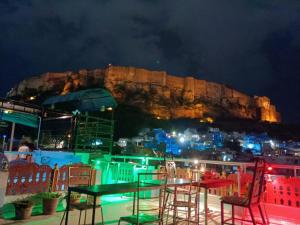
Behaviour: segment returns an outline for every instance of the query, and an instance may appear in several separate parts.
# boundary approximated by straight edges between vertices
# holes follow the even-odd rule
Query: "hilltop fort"
[[[23,80],[12,89],[9,93],[9,97],[16,97],[26,100],[33,96],[41,96],[58,94],[63,95],[69,92],[79,90],[98,87],[103,87],[110,91],[119,103],[134,106],[157,117],[162,119],[187,118],[211,119],[224,117],[248,119],[270,122],[281,122],[281,115],[276,111],[276,107],[272,105],[270,99],[264,96],[250,96],[225,85],[209,81],[196,79],[193,77],[183,77],[171,75],[164,71],[152,71],[140,68],[128,67],[110,66],[105,69],[85,70],[81,70],[77,72],[49,72]]]

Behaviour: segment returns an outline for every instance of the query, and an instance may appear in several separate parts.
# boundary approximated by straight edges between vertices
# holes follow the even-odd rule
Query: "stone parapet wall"
[[[167,86],[171,89],[184,89],[184,78],[180,77],[167,75],[166,83],[166,87]]]

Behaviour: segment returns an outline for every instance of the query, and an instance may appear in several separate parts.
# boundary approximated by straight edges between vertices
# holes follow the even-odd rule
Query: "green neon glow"
[[[116,203],[120,203],[132,201],[133,198],[132,197],[128,197],[120,194],[115,194],[117,195],[109,195],[101,197],[102,206],[103,205],[107,205]]]
[[[77,153],[76,151],[75,156],[79,156],[80,158],[81,163],[86,164],[88,164],[89,163],[90,155],[89,153],[81,153],[83,152]]]

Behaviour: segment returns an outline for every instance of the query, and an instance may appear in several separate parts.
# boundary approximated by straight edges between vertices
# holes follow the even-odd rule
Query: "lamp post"
[[[70,148],[70,144],[72,135],[70,134],[68,134],[67,137],[68,142],[67,145],[68,151]]]
[[[36,148],[39,149],[40,135],[41,129],[42,117],[40,116],[38,116],[39,120],[38,130],[37,139]]]
[[[2,149],[3,153],[5,149],[4,150],[5,147],[6,135],[1,136],[3,137]]]
[[[111,122],[112,129],[111,132],[112,132],[111,135],[112,142],[111,143],[109,155],[110,154],[111,156],[112,152],[113,144],[113,140],[114,124],[114,111],[113,107],[107,107],[106,109],[111,115],[110,114]]]
[[[15,130],[15,122],[12,123],[11,133],[10,142],[9,151],[12,151],[13,146],[13,142]]]
[[[74,115],[72,116],[71,125],[71,134],[69,134],[68,135],[68,150],[72,149],[75,154],[76,140],[78,137],[77,136],[77,128],[78,122],[81,112],[77,109],[71,113]],[[70,138],[69,136],[70,135]]]

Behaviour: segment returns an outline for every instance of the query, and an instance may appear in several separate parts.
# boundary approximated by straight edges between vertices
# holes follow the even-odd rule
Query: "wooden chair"
[[[92,184],[93,178],[93,171],[91,167],[89,166],[81,165],[77,165],[79,166],[70,166],[68,170],[68,185],[69,187],[80,186],[88,186]],[[79,218],[78,225],[80,224],[81,220],[82,211],[85,211],[84,222],[85,225],[86,223],[87,210],[93,208],[93,204],[86,199],[84,202],[72,203],[71,202],[70,208],[73,209],[79,210]],[[100,208],[101,212],[101,216],[102,224],[104,224],[103,213],[102,206],[98,204],[97,208]],[[61,221],[60,225],[62,225],[66,212],[67,211],[65,211],[61,220]]]
[[[260,202],[261,198],[262,198],[264,185],[265,162],[263,159],[256,159],[254,173],[251,188],[250,186],[249,195],[246,197],[234,196],[226,196],[221,198],[221,224],[231,224],[226,222],[231,220],[233,225],[235,222],[235,220],[240,220],[244,221],[251,222],[255,225],[257,224],[254,217],[253,211],[253,207],[258,207],[263,224],[266,224],[266,220],[265,220]],[[251,217],[251,221],[243,219],[238,219],[234,217],[234,206],[238,206],[240,207],[247,208],[249,211]],[[229,219],[225,220],[224,217],[224,204],[228,204],[232,206],[232,217]]]
[[[195,185],[194,187],[192,179],[191,182],[189,186],[185,187],[184,191],[183,192],[182,188],[175,187],[173,194],[174,195],[173,202],[169,203],[167,215],[167,224],[168,222],[169,210],[173,208],[173,223],[171,224],[176,224],[180,221],[185,221],[185,225],[186,224],[194,223],[199,224],[199,211],[200,189],[200,185],[198,185],[195,189]],[[178,212],[184,212],[186,215],[185,219],[181,218],[178,217]],[[194,220],[192,220],[192,211],[194,211]],[[184,210],[181,209],[184,208]]]
[[[191,177],[192,181],[200,181],[203,177],[203,175],[204,173],[198,169],[196,171],[194,168],[191,172]]]
[[[165,204],[166,191],[167,179],[167,174],[165,173],[139,173],[138,176],[138,182],[136,207],[137,213],[133,215],[129,216],[120,217],[118,224],[120,225],[121,222],[125,222],[131,224],[139,225],[144,224],[148,224],[157,223],[162,225],[163,223],[163,215]],[[146,184],[152,184],[150,183],[156,184],[158,185],[159,193],[159,203],[157,207],[153,206],[153,207],[145,209],[141,208],[142,203],[141,200],[140,195],[142,190],[143,192],[143,186]],[[152,177],[155,176],[159,177],[159,182],[151,180],[148,180],[148,177],[154,178]],[[135,211],[135,203],[134,205],[134,213]]]
[[[165,166],[167,174],[168,174],[168,178],[175,178],[176,176],[176,163],[173,161],[167,161]]]
[[[168,175],[168,178],[180,178],[191,179],[191,184],[185,187],[177,187],[167,188],[166,203],[167,218],[166,221],[168,224],[169,215],[170,211],[173,211],[173,223],[177,223],[177,212],[182,211],[184,211],[179,209],[179,208],[183,208],[187,209],[186,211],[187,215],[185,221],[191,221],[191,213],[190,209],[194,209],[196,214],[198,199],[199,201],[198,189],[192,186],[192,182],[191,175],[190,171],[188,170],[185,171],[185,176],[183,173],[183,169],[177,168],[176,167],[176,163],[173,161],[167,161],[165,167],[165,169]]]

